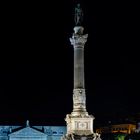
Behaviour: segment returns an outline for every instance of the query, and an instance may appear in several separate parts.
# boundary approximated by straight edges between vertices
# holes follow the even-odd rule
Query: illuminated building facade
[[[19,126],[0,126],[0,140],[22,140],[20,139],[25,140],[60,140],[60,139],[66,132],[66,127],[64,126],[31,126],[29,125],[29,121],[27,121],[26,126],[27,127]]]
[[[100,134],[105,133],[118,133],[118,132],[122,133],[129,134],[133,133],[136,129],[136,125],[134,124],[115,124],[117,125],[113,125],[102,127],[101,127],[97,129],[96,130],[97,133],[102,133]]]

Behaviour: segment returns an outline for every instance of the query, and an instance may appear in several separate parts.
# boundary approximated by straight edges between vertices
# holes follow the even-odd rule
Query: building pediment
[[[30,127],[25,127],[27,128],[24,128],[10,134],[8,135],[11,137],[46,137],[47,135],[42,132],[39,131]]]

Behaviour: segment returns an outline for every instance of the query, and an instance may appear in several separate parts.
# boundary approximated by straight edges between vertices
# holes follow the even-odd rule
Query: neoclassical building
[[[0,126],[0,140],[61,140],[59,139],[63,136],[62,135],[66,134],[66,126],[30,126],[29,121],[27,121],[25,127],[21,126]]]

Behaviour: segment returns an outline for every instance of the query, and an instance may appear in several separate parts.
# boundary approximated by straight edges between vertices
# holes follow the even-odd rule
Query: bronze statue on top
[[[75,6],[75,18],[74,16],[75,24],[76,26],[80,26],[82,24],[83,20],[83,12],[81,7],[79,3],[78,3],[76,8]]]

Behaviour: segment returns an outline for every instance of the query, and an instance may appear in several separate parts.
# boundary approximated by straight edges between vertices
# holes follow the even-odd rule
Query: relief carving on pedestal
[[[86,103],[85,90],[86,89],[74,89],[73,93],[74,91],[73,98],[74,105],[78,104],[85,105]]]

